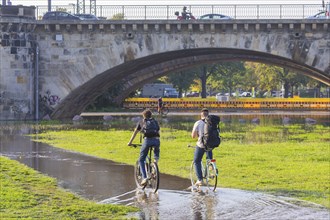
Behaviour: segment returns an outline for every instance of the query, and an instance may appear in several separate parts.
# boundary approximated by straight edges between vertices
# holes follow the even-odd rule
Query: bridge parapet
[[[51,21],[40,21],[36,23],[39,26],[43,26],[45,31],[77,31],[81,32],[98,31],[109,31],[113,33],[118,32],[142,31],[143,32],[162,32],[160,31],[169,32],[174,31],[205,32],[209,33],[222,32],[234,32],[242,31],[246,32],[255,31],[272,31],[277,30],[300,31],[328,31],[330,28],[330,20],[326,19],[320,20],[309,20],[303,19],[291,20],[279,19],[251,20],[244,19],[240,20],[230,20],[208,21],[203,20],[187,21],[165,20],[132,20],[128,21],[104,20],[94,22],[82,21],[67,22]]]
[[[13,19],[19,18],[23,19],[22,18],[26,20],[26,19],[30,19],[35,20],[35,11],[36,7],[34,6],[25,6],[21,5],[7,6],[1,6],[0,4],[0,17]]]

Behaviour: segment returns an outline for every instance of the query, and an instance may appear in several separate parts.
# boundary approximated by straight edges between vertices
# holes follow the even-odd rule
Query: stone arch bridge
[[[2,108],[2,117],[20,117],[23,113],[37,116],[39,110],[40,102],[44,101],[53,107],[52,118],[71,118],[75,115],[80,113],[99,96],[110,88],[117,88],[117,95],[113,101],[119,104],[127,97],[129,93],[139,88],[144,84],[167,74],[171,72],[202,64],[224,61],[240,60],[261,62],[285,67],[330,85],[330,20],[230,20],[208,21],[201,20],[191,21],[162,20],[140,21],[131,20],[119,21],[96,21],[92,23],[87,21],[56,22],[52,21],[6,21],[0,18],[1,36],[0,54],[1,58],[0,75],[0,108]]]

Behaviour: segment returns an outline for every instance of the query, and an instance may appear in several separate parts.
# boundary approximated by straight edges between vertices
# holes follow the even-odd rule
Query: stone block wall
[[[34,117],[35,83],[35,70],[34,66],[35,54],[35,37],[33,34],[34,25],[27,23],[18,23],[2,22],[5,18],[0,18],[0,120],[14,120],[31,119]]]

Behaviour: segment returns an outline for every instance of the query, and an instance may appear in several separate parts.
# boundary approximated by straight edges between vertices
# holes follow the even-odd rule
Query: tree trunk
[[[284,84],[284,98],[288,98],[289,96],[288,97],[290,85],[289,82],[285,81]]]
[[[202,91],[201,92],[201,98],[206,98],[206,88],[207,72],[207,67],[205,64],[202,68],[202,72],[200,76],[201,82]]]

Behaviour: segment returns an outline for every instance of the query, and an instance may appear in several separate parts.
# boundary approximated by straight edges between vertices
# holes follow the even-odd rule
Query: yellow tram
[[[183,110],[188,109],[197,109],[205,107],[205,108],[222,110],[231,109],[256,110],[310,110],[325,111],[330,110],[330,98],[244,98],[236,99],[228,101],[213,101],[209,99],[205,99],[183,98],[163,98],[163,101],[169,109]],[[127,98],[123,103],[123,107],[129,109],[134,109],[157,108],[157,98]]]

